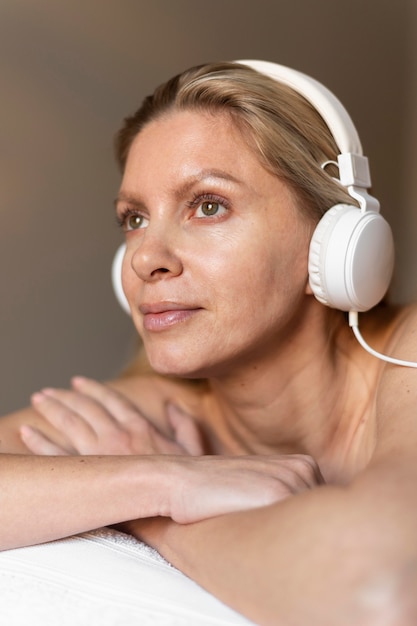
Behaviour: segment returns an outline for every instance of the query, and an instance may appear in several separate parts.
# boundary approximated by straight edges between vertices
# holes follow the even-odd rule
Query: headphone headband
[[[340,182],[359,203],[362,209],[370,208],[379,211],[379,202],[364,191],[371,186],[371,181],[368,160],[363,154],[362,147],[358,133],[348,112],[336,96],[328,89],[318,81],[301,72],[272,62],[252,60],[239,60],[235,62],[249,67],[273,79],[290,87],[305,98],[316,110],[321,116],[328,127],[340,151],[338,158],[339,176]]]
[[[363,154],[362,148],[358,133],[349,114],[343,105],[333,93],[318,81],[303,73],[288,67],[267,61],[240,60],[236,62],[247,66],[288,86],[308,100],[321,116],[329,128],[341,153]]]

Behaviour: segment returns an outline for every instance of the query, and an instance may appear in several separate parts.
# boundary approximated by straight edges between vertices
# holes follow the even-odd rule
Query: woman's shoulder
[[[415,451],[417,447],[417,421],[416,417],[417,395],[417,368],[401,366],[397,364],[386,363],[381,366],[381,375],[379,379],[376,401],[378,425],[378,446],[379,452],[394,452],[402,454],[405,450],[410,448]],[[387,333],[383,353],[389,357],[417,364],[417,303],[393,309],[387,325]]]
[[[417,361],[417,303],[412,303],[402,306],[381,308],[375,319],[376,325],[375,324],[376,332],[384,336],[386,340],[386,349],[394,353],[387,355],[404,360]],[[403,351],[401,355],[398,351]]]
[[[417,329],[417,303],[403,305],[380,305],[368,312],[359,316],[359,326],[371,347],[380,352],[386,353],[390,356],[389,351],[396,351],[401,343],[408,334],[413,334],[413,329]],[[417,352],[414,357],[417,361]],[[402,357],[394,355],[398,358]]]
[[[417,301],[412,303],[404,306],[397,307],[395,311],[394,322],[399,331],[408,332],[413,330],[417,325]]]

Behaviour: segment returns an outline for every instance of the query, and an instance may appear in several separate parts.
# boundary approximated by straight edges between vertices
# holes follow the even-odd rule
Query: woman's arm
[[[55,450],[49,450],[48,454],[60,453],[68,447],[70,442],[64,434],[68,426],[65,422],[65,415],[61,415],[62,428],[56,428],[32,407],[23,410],[0,419],[0,513],[0,549],[8,548],[41,542],[135,517],[148,515],[163,503],[156,498],[164,493],[166,464],[164,458],[157,462],[150,458],[125,457],[126,451],[120,451],[118,456],[101,457],[91,456],[62,458],[55,456],[41,457],[33,455],[20,436],[22,427],[29,432],[29,440],[42,432],[49,442],[54,441]],[[163,406],[149,400],[149,410],[156,414],[156,421],[166,432],[165,436],[145,419],[134,404],[137,392],[148,400],[147,385],[136,379],[122,379],[111,384],[115,390],[123,390],[124,403],[129,405],[131,417],[135,412],[135,429],[124,423],[125,441],[131,452],[137,455],[149,452],[164,454],[181,454],[185,451],[175,442],[175,431],[168,428],[168,420],[163,417]],[[135,438],[136,448],[131,442]]]
[[[0,454],[0,549],[42,542],[98,527],[131,519],[156,516],[169,516],[181,523],[187,523],[236,510],[265,505],[287,496],[292,488],[303,489],[316,482],[315,470],[308,462],[292,460],[292,465],[298,465],[301,469],[290,487],[283,478],[290,468],[286,458],[240,458],[231,460],[200,456],[196,459],[189,454],[202,454],[198,430],[191,417],[171,405],[167,408],[170,436],[165,435],[143,416],[134,404],[114,390],[93,381],[83,379],[74,384],[79,390],[55,390],[35,397],[34,404],[52,419],[44,424],[29,411],[15,415],[8,425],[19,424],[25,417],[39,425],[26,427],[25,439],[32,448],[47,456]],[[68,456],[68,448],[76,449],[75,442],[84,450],[84,456]],[[53,432],[54,427],[66,434],[64,442],[57,441]],[[101,402],[104,393],[107,409]],[[85,411],[89,419],[82,418]],[[107,456],[97,456],[103,451]]]
[[[121,528],[152,544],[173,564],[220,599],[258,624],[276,626],[353,626],[414,626],[417,622],[417,471],[414,451],[375,463],[350,486],[343,488],[325,486],[305,492],[267,507],[234,513],[184,526],[162,518],[129,523]]]
[[[169,460],[161,459],[155,462],[156,457],[110,456],[59,457],[1,454],[0,462],[0,550],[43,542],[133,518],[146,516],[159,508],[162,515],[166,504],[157,495],[166,493],[169,470]]]
[[[41,542],[128,519],[150,515],[158,509],[168,514],[167,494],[169,490],[167,483],[174,463],[167,458],[127,456],[148,454],[183,454],[185,450],[177,440],[175,427],[169,427],[169,419],[164,416],[162,403],[148,402],[149,408],[156,416],[155,421],[165,433],[156,428],[138,409],[134,402],[138,390],[145,400],[150,399],[146,384],[137,379],[123,380],[112,382],[114,402],[125,417],[119,425],[119,445],[113,456],[62,457],[62,453],[68,453],[71,442],[65,434],[74,424],[70,417],[61,410],[57,411],[58,429],[33,408],[28,408],[0,419],[0,549],[8,548]],[[27,433],[27,441],[41,437],[50,445],[46,453],[60,456],[33,457],[21,436],[22,430]],[[120,433],[124,433],[124,449],[121,443]],[[196,435],[192,441],[195,446],[199,443]],[[61,393],[71,394],[69,390]]]
[[[315,484],[314,470],[308,464],[296,459],[289,462],[285,457],[237,457],[231,458],[158,455],[88,456],[35,456],[2,454],[0,458],[0,550],[43,542],[106,525],[112,525],[131,519],[159,516],[169,517],[179,523],[186,524],[238,510],[265,506],[289,496],[293,490],[304,490]],[[291,485],[281,477],[293,474]],[[298,474],[292,470],[292,465],[301,468]]]

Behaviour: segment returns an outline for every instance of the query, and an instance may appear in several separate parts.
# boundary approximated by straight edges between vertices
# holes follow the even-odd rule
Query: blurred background
[[[113,136],[122,121],[157,84],[189,66],[207,61],[258,58],[283,63],[312,75],[334,91],[353,116],[371,165],[374,192],[380,200],[383,212],[393,226],[397,247],[397,267],[391,295],[399,303],[417,297],[417,209],[417,2],[409,0],[185,0],[0,0],[0,280],[1,288],[0,325],[0,415],[28,404],[29,394],[45,385],[67,385],[72,374],[82,374],[104,379],[114,376],[132,355],[136,337],[130,322],[114,299],[110,279],[111,260],[121,239],[113,215],[113,203],[120,177],[113,160]]]

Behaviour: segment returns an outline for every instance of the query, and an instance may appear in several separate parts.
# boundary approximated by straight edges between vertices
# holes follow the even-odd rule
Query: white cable
[[[406,367],[417,368],[417,362],[408,361],[394,358],[383,354],[378,352],[373,349],[366,343],[361,334],[359,330],[358,323],[358,312],[354,311],[349,311],[349,326],[351,327],[356,338],[362,347],[369,353],[379,359],[390,363]]]

